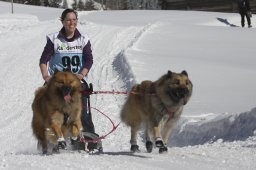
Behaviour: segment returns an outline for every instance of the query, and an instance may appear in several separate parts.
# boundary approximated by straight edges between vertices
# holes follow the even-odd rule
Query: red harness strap
[[[94,91],[82,90],[84,91],[79,91],[83,94],[126,94],[131,95],[129,94],[140,95],[157,95],[154,93],[148,93],[148,94],[136,92],[132,91],[128,92],[112,91]]]
[[[86,142],[91,142],[95,143],[101,140],[101,139],[105,139],[106,135],[107,136],[117,129],[117,128],[120,124],[120,121],[116,126],[114,123],[110,118],[111,117],[109,117],[104,113],[97,109],[97,108],[92,107],[90,108],[94,109],[102,114],[111,122],[112,126],[113,126],[111,131],[108,133],[102,136],[92,139],[88,139],[80,138],[80,141],[85,143]]]

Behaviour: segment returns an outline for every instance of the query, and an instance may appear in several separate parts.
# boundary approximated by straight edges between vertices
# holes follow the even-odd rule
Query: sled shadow
[[[225,19],[217,17],[217,20],[231,27],[237,27],[239,26],[229,23],[230,22],[226,19]]]
[[[152,158],[148,156],[138,155],[136,153],[128,152],[105,152],[103,153],[92,153],[92,155],[104,155],[119,156],[123,156],[121,155],[126,156],[130,156],[140,158]]]

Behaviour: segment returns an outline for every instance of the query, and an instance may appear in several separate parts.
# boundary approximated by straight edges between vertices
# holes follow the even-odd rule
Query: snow
[[[142,136],[138,139],[142,152],[134,154],[129,153],[130,146],[129,142],[130,134],[129,128],[122,123],[115,131],[103,140],[104,153],[103,155],[63,151],[59,154],[42,156],[36,148],[36,141],[32,134],[31,125],[32,113],[31,106],[34,96],[34,92],[43,82],[38,65],[39,59],[46,41],[45,35],[60,29],[61,25],[59,18],[63,9],[58,9],[14,4],[14,14],[10,14],[11,8],[10,3],[0,2],[0,45],[1,49],[0,58],[0,78],[1,106],[0,133],[1,143],[0,158],[0,169],[125,169],[143,169],[216,170],[251,170],[256,169],[256,79],[255,57],[256,49],[255,29],[240,28],[240,15],[236,13],[224,13],[181,11],[113,11],[79,12],[79,30],[88,34],[91,39],[93,49],[94,63],[89,76],[89,81],[93,83],[95,90],[122,91],[129,91],[132,85],[146,79],[154,81],[169,70],[177,72],[186,70],[194,85],[194,90],[192,98],[186,106],[181,118],[174,130],[168,145],[169,152],[165,154],[159,154],[156,148],[151,154],[146,153]],[[119,113],[127,95],[100,94],[91,96],[91,105],[108,115],[116,125],[120,122]],[[112,129],[111,123],[96,110],[92,110],[97,133],[104,135]],[[255,23],[254,15],[251,23]]]

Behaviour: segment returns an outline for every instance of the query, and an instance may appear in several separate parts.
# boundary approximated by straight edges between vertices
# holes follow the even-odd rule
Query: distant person
[[[240,12],[241,18],[241,26],[244,27],[245,25],[245,17],[246,17],[249,29],[251,26],[252,28],[251,23],[251,19],[250,19],[252,15],[251,12],[251,10],[249,0],[237,0],[238,4],[239,14]]]

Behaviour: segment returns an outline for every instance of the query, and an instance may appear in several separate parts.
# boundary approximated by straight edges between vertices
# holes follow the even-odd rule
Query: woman
[[[71,9],[65,9],[60,17],[63,27],[59,32],[52,33],[47,36],[47,42],[40,59],[40,68],[43,79],[47,82],[51,77],[56,69],[60,71],[69,70],[75,74],[80,80],[84,79],[85,80],[87,79],[87,75],[93,63],[93,59],[90,41],[87,35],[80,33],[77,28],[77,23],[78,19],[76,11]],[[81,119],[83,127],[88,132],[94,132],[94,126],[91,120],[91,117],[89,113],[87,113],[87,100],[88,96],[83,95],[82,98],[83,109]],[[87,83],[82,85],[82,87],[87,88]]]
[[[58,32],[47,35],[47,43],[40,59],[40,67],[43,79],[47,82],[53,74],[55,69],[62,71],[65,69],[70,69],[74,73],[75,73],[80,80],[86,77],[93,63],[93,59],[90,41],[87,35],[82,35],[77,29],[77,12],[71,9],[67,9],[63,11],[61,17],[61,21],[63,25],[62,29]],[[47,63],[49,63],[49,67],[47,69]]]

